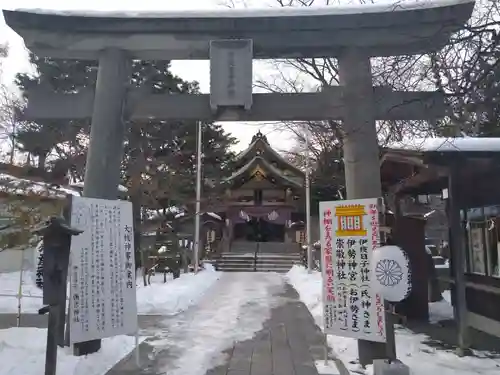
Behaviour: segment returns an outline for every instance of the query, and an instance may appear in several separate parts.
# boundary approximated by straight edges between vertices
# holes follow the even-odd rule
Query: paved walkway
[[[141,370],[135,364],[135,353],[131,353],[105,375],[261,375],[319,375],[313,362],[324,358],[324,338],[304,304],[300,302],[296,291],[289,285],[284,282],[281,275],[270,273],[226,273],[200,304],[172,319],[168,319],[152,328],[151,334],[155,336],[142,343],[140,347]],[[219,365],[207,371],[204,370],[215,363]]]

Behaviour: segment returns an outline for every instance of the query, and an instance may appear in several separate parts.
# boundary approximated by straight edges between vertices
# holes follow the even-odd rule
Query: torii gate
[[[155,117],[162,120],[265,121],[286,121],[335,119],[343,121],[347,194],[350,199],[381,196],[378,143],[375,120],[434,120],[444,115],[443,99],[437,92],[397,92],[381,87],[373,87],[369,57],[422,54],[439,50],[448,42],[451,34],[461,29],[470,16],[474,6],[474,0],[441,0],[433,3],[421,3],[367,6],[352,8],[335,7],[319,8],[280,8],[255,11],[250,9],[202,12],[137,13],[132,17],[122,14],[101,13],[87,14],[28,11],[3,11],[6,21],[24,40],[27,47],[40,57],[100,60],[96,89],[72,94],[55,94],[46,90],[30,94],[26,115],[31,120],[92,118],[92,123],[84,190],[84,196],[115,199],[119,180],[119,169],[123,154],[124,116],[137,120]],[[318,93],[282,94],[252,94],[252,59],[334,57],[338,58],[340,86],[327,88]],[[211,61],[211,95],[150,95],[128,89],[131,59],[155,60],[198,59]],[[376,358],[386,358],[386,345],[359,341],[360,362],[365,364]],[[387,332],[388,346],[393,346],[393,333]],[[100,344],[91,349],[87,351],[99,350]]]

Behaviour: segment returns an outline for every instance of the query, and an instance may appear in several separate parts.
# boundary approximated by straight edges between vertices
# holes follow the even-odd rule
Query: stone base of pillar
[[[396,361],[389,362],[386,360],[373,360],[373,375],[410,375],[410,371],[409,367],[400,361],[396,360]]]

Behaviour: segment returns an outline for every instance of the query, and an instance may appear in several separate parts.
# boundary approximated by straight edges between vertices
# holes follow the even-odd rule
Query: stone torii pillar
[[[123,156],[125,133],[125,109],[127,92],[130,84],[131,74],[131,60],[125,50],[113,48],[109,48],[100,53],[91,125],[90,140],[88,149],[84,181],[83,196],[92,198],[111,199],[117,199],[117,188],[120,182],[120,169]],[[85,355],[98,351],[101,346],[101,340],[93,340],[74,344],[74,355]]]
[[[374,109],[374,100],[370,56],[365,55],[361,50],[350,49],[338,57],[339,71],[339,81],[344,90],[344,117],[342,122],[343,142],[343,150],[347,199],[372,198],[378,198],[382,196],[381,179],[379,161],[379,148]],[[386,343],[358,340],[358,351],[360,363],[366,365],[374,359],[388,358],[392,360],[396,359],[396,351],[394,333],[394,326],[389,322],[390,318],[386,313]]]

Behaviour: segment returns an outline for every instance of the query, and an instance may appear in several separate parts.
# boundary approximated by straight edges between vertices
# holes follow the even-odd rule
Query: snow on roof
[[[222,220],[222,217],[217,214],[213,212],[207,212],[207,216],[208,215],[218,220]]]
[[[128,188],[120,184],[119,183],[118,188],[119,192],[125,193],[128,192]],[[83,188],[84,186],[84,182],[74,182],[76,183],[72,183],[71,186],[72,186],[84,189]]]
[[[403,150],[429,152],[435,151],[444,152],[500,152],[500,138],[481,138],[475,137],[449,138],[440,137],[436,138],[419,138],[403,142],[396,142],[388,145],[384,148],[392,150]]]
[[[298,181],[291,176],[287,176],[283,174],[280,170],[269,163],[263,157],[259,156],[255,156],[255,157],[242,167],[236,171],[230,176],[223,181],[225,182],[230,181],[241,175],[246,171],[254,164],[260,163],[262,165],[277,176],[284,179],[289,182],[290,182],[294,185],[298,186],[302,186],[302,182]]]
[[[164,213],[162,209],[159,210],[147,209],[144,213],[145,218],[150,220],[155,219],[157,219],[164,216]],[[172,213],[176,214],[183,213],[183,211],[179,208],[175,206],[173,206],[165,209],[165,213]]]
[[[303,173],[300,169],[295,166],[288,161],[268,143],[264,141],[260,138],[252,142],[247,148],[236,155],[236,161],[240,160],[246,156],[252,151],[255,146],[259,141],[263,143],[266,149],[267,150],[271,153],[278,159],[280,160],[287,165],[292,169],[297,172]]]
[[[387,12],[400,11],[409,11],[423,9],[428,9],[472,3],[476,1],[472,0],[447,0],[419,1],[412,0],[378,4],[370,4],[354,6],[331,6],[309,7],[282,7],[254,9],[218,9],[167,11],[138,11],[134,10],[114,11],[76,10],[53,10],[36,8],[32,9],[20,8],[15,11],[41,14],[71,16],[103,17],[118,18],[219,18],[223,17],[232,18],[284,17],[309,16],[324,16]]]
[[[79,191],[70,187],[58,187],[47,183],[20,178],[4,173],[0,173],[0,192],[7,193],[7,194],[24,196],[27,195],[36,195],[54,198],[63,198],[68,195],[80,196],[81,195]]]

